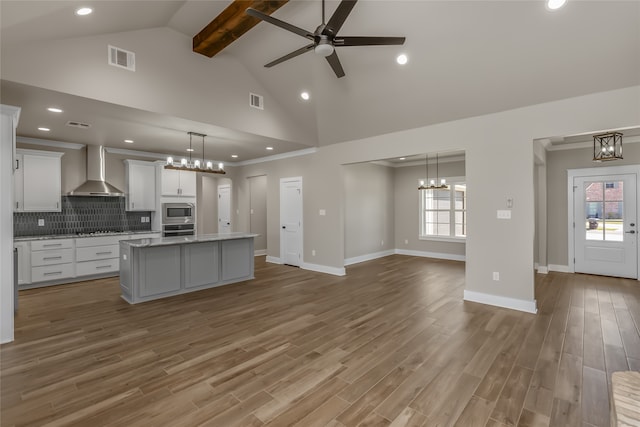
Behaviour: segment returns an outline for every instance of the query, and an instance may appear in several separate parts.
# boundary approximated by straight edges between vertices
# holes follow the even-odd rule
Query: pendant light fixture
[[[202,172],[220,174],[226,174],[223,163],[218,163],[218,169],[213,169],[213,163],[210,161],[205,162],[204,139],[207,135],[194,132],[188,132],[189,138],[189,159],[182,158],[178,166],[175,165],[173,157],[169,156],[166,161],[165,169],[181,170],[197,172]],[[192,162],[192,152],[194,151],[192,147],[192,140],[193,136],[200,137],[202,138],[202,159],[197,159]]]
[[[593,137],[594,142],[593,161],[599,162],[619,159],[623,159],[622,154],[622,138],[623,134],[618,132],[609,132],[611,133],[600,134]]]
[[[450,188],[446,184],[446,178],[439,179],[439,168],[438,153],[436,153],[436,178],[434,181],[433,179],[429,180],[428,165],[428,154],[425,155],[425,159],[426,171],[426,181],[424,181],[422,179],[420,182],[419,190],[431,190],[446,189]],[[427,187],[426,182],[427,181],[430,181]],[[438,186],[435,182],[439,182]]]

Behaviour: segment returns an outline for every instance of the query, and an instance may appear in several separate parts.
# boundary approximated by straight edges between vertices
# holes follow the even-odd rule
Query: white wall
[[[394,168],[368,163],[344,165],[344,176],[345,248],[345,258],[349,259],[395,249],[394,215],[395,211],[394,191]]]
[[[248,178],[249,200],[249,214],[250,218],[248,231],[259,235],[254,238],[254,251],[266,251],[267,247],[267,177],[263,175]]]
[[[0,343],[12,341],[14,336],[14,283],[13,260],[13,196],[13,157],[15,129],[18,123],[20,108],[0,105],[0,193],[3,197],[0,197]]]

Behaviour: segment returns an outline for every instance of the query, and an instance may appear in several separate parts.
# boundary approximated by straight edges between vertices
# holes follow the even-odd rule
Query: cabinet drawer
[[[76,262],[76,276],[82,276],[106,273],[119,271],[119,258],[114,258],[102,260],[94,261]]]
[[[119,245],[115,244],[115,245],[98,246],[90,247],[82,247],[76,248],[76,262],[89,261],[113,258],[117,258],[119,255]]]
[[[36,251],[31,253],[31,263],[32,267],[68,263],[73,262],[73,249],[59,249],[61,250],[56,250]]]
[[[96,237],[92,237],[76,238],[76,248],[85,247],[100,246],[113,245],[117,245],[120,240],[125,240],[129,239],[129,235],[124,234],[120,235],[110,236]]]
[[[73,239],[54,239],[50,240],[32,241],[31,246],[32,251],[37,251],[55,249],[67,249],[73,247]]]
[[[69,263],[67,264],[63,264],[47,266],[32,267],[31,274],[32,278],[32,282],[38,282],[45,281],[62,279],[66,278],[73,277],[73,264]]]

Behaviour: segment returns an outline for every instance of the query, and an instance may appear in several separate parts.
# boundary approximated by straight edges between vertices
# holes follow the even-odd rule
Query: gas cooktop
[[[99,230],[95,230],[97,231],[93,231],[77,232],[76,235],[79,236],[92,236],[111,235],[115,235],[127,233],[128,232],[122,231],[115,231]]]

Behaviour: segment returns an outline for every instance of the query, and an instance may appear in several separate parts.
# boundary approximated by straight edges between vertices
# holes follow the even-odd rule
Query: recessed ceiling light
[[[405,65],[407,63],[408,59],[408,58],[405,54],[401,54],[396,58],[396,62],[401,65]]]
[[[188,152],[192,152],[195,150],[193,148],[189,148],[185,150]]]
[[[566,0],[547,0],[547,9],[552,10],[556,10],[560,8],[566,4]]]
[[[93,12],[92,8],[86,7],[81,7],[75,11],[75,14],[79,16],[85,16],[90,14]]]
[[[407,158],[403,157],[400,157],[399,160],[404,160]]]
[[[130,139],[125,139],[124,142],[127,143],[131,144],[135,142],[134,141]]]
[[[308,92],[304,91],[302,93],[301,91],[300,97],[304,100],[309,100],[310,98],[310,96]]]
[[[265,148],[267,149],[265,150],[273,150],[273,147],[269,146]]]
[[[62,113],[63,111],[64,110],[54,107],[51,107],[47,108],[48,111],[56,113]]]
[[[238,158],[238,155],[236,154],[232,154],[231,157],[234,158]]]
[[[43,127],[38,127],[38,130],[46,132],[49,132],[50,130],[49,128]]]

